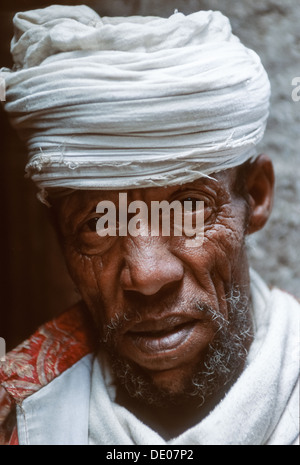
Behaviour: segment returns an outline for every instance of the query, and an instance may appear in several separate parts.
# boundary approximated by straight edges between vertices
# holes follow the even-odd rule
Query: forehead
[[[224,196],[231,192],[236,176],[236,169],[231,169],[206,177],[201,177],[192,182],[187,183],[180,185],[157,187],[149,187],[132,189],[110,190],[79,190],[74,192],[61,200],[60,205],[66,213],[66,210],[74,212],[94,208],[101,200],[108,200],[118,204],[119,193],[126,193],[128,201],[141,200],[145,202],[156,200],[171,200],[172,196],[186,193],[192,195],[193,192],[202,191],[206,191],[216,196]]]

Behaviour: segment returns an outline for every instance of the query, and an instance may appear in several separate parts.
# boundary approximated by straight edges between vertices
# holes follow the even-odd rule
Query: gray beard
[[[102,346],[107,354],[114,374],[118,384],[126,390],[129,396],[146,404],[158,407],[169,407],[173,405],[181,405],[191,401],[196,402],[198,407],[202,407],[214,397],[226,392],[243,370],[247,356],[248,350],[253,337],[252,332],[252,323],[249,308],[249,299],[241,294],[236,287],[226,299],[228,307],[228,320],[209,306],[197,305],[197,310],[209,316],[216,328],[215,337],[208,347],[205,355],[186,384],[184,392],[179,394],[174,394],[155,386],[147,372],[134,363],[123,358],[116,350],[114,342],[114,335],[122,325],[121,319],[112,320],[106,328],[102,342]]]

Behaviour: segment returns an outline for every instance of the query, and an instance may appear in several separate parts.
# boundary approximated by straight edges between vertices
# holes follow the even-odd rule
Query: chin
[[[175,369],[159,371],[149,373],[150,378],[153,385],[157,390],[173,397],[180,397],[185,396],[191,391],[194,374],[197,373],[200,365],[199,360],[198,363],[181,367]]]

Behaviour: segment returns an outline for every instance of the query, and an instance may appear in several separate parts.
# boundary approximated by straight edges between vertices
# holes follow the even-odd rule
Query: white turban
[[[187,15],[175,13],[168,18],[152,17],[102,17],[86,6],[55,6],[17,14],[14,19],[16,33],[11,45],[15,66],[13,70],[2,70],[1,76],[5,78],[7,101],[5,107],[14,125],[28,145],[29,155],[27,171],[40,188],[63,187],[75,189],[117,189],[182,184],[224,169],[240,165],[255,154],[255,145],[262,139],[268,114],[270,88],[268,78],[258,56],[241,44],[238,38],[232,34],[229,20],[219,12],[202,11]]]

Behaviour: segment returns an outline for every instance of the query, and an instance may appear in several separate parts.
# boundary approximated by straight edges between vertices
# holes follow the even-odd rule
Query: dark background
[[[268,129],[262,148],[273,157],[277,176],[275,207],[270,221],[265,230],[249,239],[250,262],[262,275],[270,285],[277,285],[300,297],[300,281],[299,250],[300,218],[299,127],[300,103],[294,103],[291,98],[291,82],[293,77],[300,76],[300,36],[299,32],[300,12],[298,0],[271,0],[239,2],[224,0],[153,1],[145,0],[97,0],[84,2],[103,16],[146,15],[159,15],[167,17],[172,14],[175,8],[186,14],[203,9],[219,9],[230,18],[233,30],[245,44],[259,53],[269,74],[273,90],[272,107]],[[10,126],[2,110],[0,114],[1,142],[0,198],[1,204],[1,264],[0,335],[6,339],[8,350],[30,335],[41,323],[57,314],[79,298],[68,276],[54,232],[47,218],[47,209],[37,201],[35,188],[30,180],[24,178],[24,168],[26,161],[26,150]],[[9,46],[13,33],[12,19],[15,12],[48,6],[54,2],[40,1],[11,0],[0,4],[0,66],[11,67]],[[73,5],[84,3],[75,1],[69,2],[61,1],[56,3]]]

